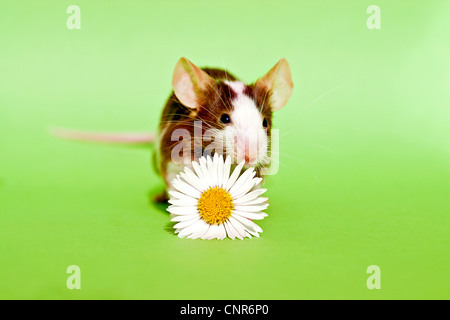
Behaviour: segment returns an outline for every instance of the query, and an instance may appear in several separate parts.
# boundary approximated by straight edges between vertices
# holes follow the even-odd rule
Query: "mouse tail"
[[[105,143],[128,144],[153,144],[156,139],[156,134],[149,132],[128,132],[124,133],[110,132],[103,132],[83,131],[63,128],[55,127],[51,127],[49,130],[50,134],[60,138],[81,141],[92,142]]]

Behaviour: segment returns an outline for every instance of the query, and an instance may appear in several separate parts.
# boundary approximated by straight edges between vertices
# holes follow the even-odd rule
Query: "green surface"
[[[288,1],[193,1],[76,1],[81,9],[81,30],[66,29],[68,1],[1,1],[0,5],[0,298],[72,299],[76,298],[241,299],[355,298],[359,299],[450,298],[449,254],[450,126],[450,71],[450,1]],[[186,56],[196,64],[227,68],[249,83],[268,71],[282,57],[287,57],[292,69],[295,90],[287,106],[274,116],[281,135],[280,173],[268,178],[269,217],[259,223],[264,231],[260,239],[212,241],[178,239],[172,232],[168,214],[148,200],[164,186],[150,166],[151,151],[144,148],[96,145],[55,139],[46,133],[48,125],[115,131],[156,130],[160,112],[169,93],[173,67],[180,56]],[[73,264],[81,267],[81,291],[66,288],[66,267]],[[368,30],[366,8],[373,3],[381,7],[381,30]],[[369,290],[366,285],[368,265],[381,267],[381,290]]]

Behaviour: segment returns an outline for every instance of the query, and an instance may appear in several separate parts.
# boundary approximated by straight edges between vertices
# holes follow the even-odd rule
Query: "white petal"
[[[231,162],[231,157],[229,156],[227,156],[224,164],[223,173],[222,187],[225,188],[226,188],[230,176]]]
[[[253,177],[248,179],[247,180],[238,190],[234,192],[234,198],[238,198],[246,194],[253,188],[257,185],[257,180],[259,179]]]
[[[209,154],[206,158],[206,161],[208,170],[212,170],[213,160],[211,156]]]
[[[189,198],[191,199],[182,199],[184,200],[176,199],[170,199],[168,202],[173,205],[182,206],[195,206],[198,204],[198,200],[193,198]]]
[[[202,171],[203,176],[205,181],[209,188],[210,187],[213,185],[211,176],[208,170],[207,161],[204,157],[203,157],[199,159],[200,163],[200,167]]]
[[[240,189],[242,185],[244,185],[247,180],[253,178],[253,176],[257,173],[252,169],[254,168],[248,168],[236,181],[232,187],[230,189],[230,194],[236,194],[240,192]]]
[[[259,212],[263,210],[267,209],[267,208],[269,204],[267,203],[262,203],[264,204],[244,206],[245,205],[237,205],[233,208],[238,211],[253,212]]]
[[[191,206],[176,206],[172,205],[167,208],[167,211],[170,211],[168,212],[178,215],[186,215],[199,214],[198,209],[197,207]]]
[[[208,171],[211,175],[212,179],[213,178],[213,174],[214,166],[213,160],[209,154],[206,158],[206,163]]]
[[[260,237],[259,233],[248,230],[247,231],[247,232],[256,237]]]
[[[212,232],[214,228],[213,225],[209,225],[207,230],[205,232],[201,238],[201,239],[205,240],[206,239],[210,239],[211,234],[211,230]]]
[[[227,223],[228,221],[228,226],[231,231],[232,229],[233,235],[236,237],[234,238],[238,238],[242,240],[242,237],[241,236],[232,223],[228,220]]]
[[[263,218],[267,216],[267,214],[262,212],[258,213],[246,212],[241,211],[233,210],[233,212],[231,213],[239,215],[245,218],[247,218],[253,220],[260,220],[265,219]]]
[[[229,218],[229,222],[233,225],[234,228],[238,233],[240,237],[240,239],[243,239],[245,237],[245,233],[246,231],[242,224],[232,216]]]
[[[227,185],[225,189],[228,190],[233,186],[239,175],[241,171],[243,166],[245,163],[245,161],[242,161],[241,163],[237,165],[227,182]]]
[[[256,180],[255,185],[257,185],[264,179],[260,177],[255,178]]]
[[[217,186],[222,187],[223,179],[223,170],[224,164],[222,155],[220,155],[219,157],[218,155],[217,168]]]
[[[209,170],[211,175],[213,186],[218,186],[218,175],[217,171],[218,167],[218,155],[217,152],[212,160],[211,157],[207,157],[210,159],[208,163],[209,163]]]
[[[204,177],[201,167],[197,162],[193,161],[192,164],[192,166],[195,172],[198,177],[203,183],[205,185],[207,185],[207,183]]]
[[[217,167],[219,162],[219,154],[217,153],[215,153],[212,160],[213,160],[213,163],[215,167]]]
[[[236,237],[235,232],[236,234],[236,232],[229,222],[230,221],[226,221],[225,223],[224,221],[224,226],[226,230],[227,235],[230,239],[234,240]]]
[[[198,214],[186,215],[181,215],[171,214],[171,221],[174,222],[178,222],[190,220],[195,218],[199,216]]]
[[[197,172],[194,172],[191,168],[190,169],[187,165],[184,170],[185,173],[190,175],[194,177],[196,179],[197,179],[201,180],[196,173]]]
[[[239,178],[232,187],[229,192],[233,197],[238,196],[247,192],[254,186],[255,181],[253,181],[253,177],[254,177],[256,173],[253,169],[254,168],[248,168]],[[242,191],[242,187],[249,185],[250,184],[252,185],[244,192]]]
[[[184,182],[180,180],[174,180],[172,186],[173,184],[173,187],[182,193],[190,196],[195,198],[199,198],[201,196],[201,192],[195,188]]]
[[[192,219],[185,221],[179,222],[173,226],[176,229],[182,229],[191,225],[192,225],[199,220],[201,219],[199,218],[201,217],[197,216]]]
[[[219,226],[218,235],[217,239],[222,240],[225,238],[226,238],[226,232],[224,224],[220,224]]]
[[[241,216],[237,215],[234,215],[232,216],[240,222],[241,222],[244,227],[249,231],[256,232],[254,233],[263,232],[263,231],[257,224],[250,220]]]
[[[266,191],[268,190],[266,189],[257,189],[253,191],[252,191],[245,195],[241,197],[234,199],[234,203],[237,204],[241,204],[255,199]]]
[[[167,193],[173,197],[178,198],[176,199],[191,201],[191,199],[197,200],[196,199],[192,197],[182,193],[178,192],[174,190],[171,190]]]
[[[180,175],[188,184],[196,189],[201,193],[204,191],[202,187],[203,187],[203,184],[201,180],[192,173],[182,172],[181,171]]]
[[[177,229],[180,230],[177,237],[183,238],[188,236],[195,232],[197,230],[197,226],[195,224],[190,226],[189,226],[183,229]]]
[[[206,239],[210,240],[213,239],[217,238],[219,234],[219,226],[217,224],[212,224],[208,230],[208,234],[206,235]]]
[[[195,239],[203,236],[208,229],[210,225],[203,220],[201,219],[195,223],[195,225],[196,231],[194,232],[189,236],[187,238]]]
[[[268,199],[269,198],[263,197],[257,197],[259,198],[242,203],[238,203],[241,205],[245,206],[249,205],[253,205],[257,204],[266,203]]]

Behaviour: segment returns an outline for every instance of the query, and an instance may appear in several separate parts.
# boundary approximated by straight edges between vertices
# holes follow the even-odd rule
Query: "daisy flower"
[[[175,190],[168,191],[171,197],[169,201],[170,205],[167,210],[171,213],[171,221],[176,222],[174,229],[180,238],[223,239],[227,237],[233,239],[237,238],[242,239],[246,237],[250,238],[253,236],[258,237],[262,230],[253,220],[261,220],[268,215],[262,211],[268,207],[267,198],[260,197],[267,189],[256,188],[263,178],[254,177],[256,173],[252,167],[248,168],[241,174],[245,162],[237,165],[231,175],[231,159],[228,155],[224,162],[223,157],[215,154],[213,158],[209,156],[200,158],[198,162],[192,161],[192,170],[187,167],[173,181],[172,185]]]

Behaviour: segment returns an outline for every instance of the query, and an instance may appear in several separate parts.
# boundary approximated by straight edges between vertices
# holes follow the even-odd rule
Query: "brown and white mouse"
[[[282,59],[262,77],[252,84],[247,85],[225,70],[208,68],[200,68],[184,57],[177,62],[173,73],[172,84],[173,90],[162,112],[158,134],[146,133],[96,133],[54,128],[53,134],[65,138],[88,141],[122,143],[155,143],[154,164],[165,180],[166,190],[170,190],[172,180],[187,166],[204,155],[217,153],[230,157],[235,164],[245,161],[245,165],[255,167],[257,176],[261,176],[264,169],[270,166],[271,159],[270,155],[272,119],[272,113],[282,108],[290,98],[293,88],[290,69],[287,61]],[[167,192],[165,191],[154,199],[160,201],[167,201]]]
[[[208,68],[199,68],[186,58],[181,58],[177,63],[174,70],[172,81],[173,91],[163,110],[159,127],[158,146],[155,161],[156,166],[164,178],[167,188],[171,189],[171,182],[185,166],[190,164],[192,160],[197,160],[201,155],[218,153],[231,157],[234,163],[245,161],[246,166],[254,166],[259,177],[263,169],[268,167],[271,161],[269,152],[272,122],[272,113],[282,108],[287,102],[292,93],[293,87],[289,65],[285,59],[281,59],[269,72],[252,84],[247,85],[225,70]],[[165,200],[164,194],[158,199]]]

